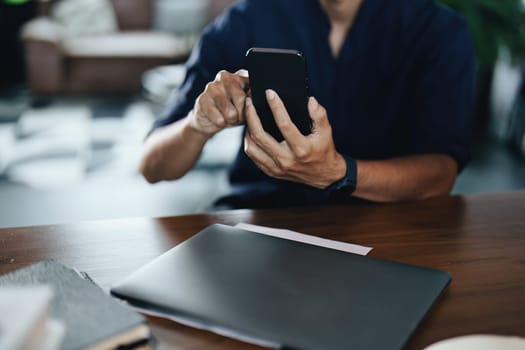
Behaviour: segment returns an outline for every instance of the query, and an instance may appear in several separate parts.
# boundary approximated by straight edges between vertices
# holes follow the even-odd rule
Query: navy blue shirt
[[[466,24],[459,16],[430,0],[364,0],[354,23],[346,37],[339,56],[334,58],[329,45],[330,21],[317,0],[245,0],[237,3],[207,28],[187,63],[188,72],[183,85],[164,116],[156,123],[155,127],[163,126],[185,117],[192,108],[197,97],[221,69],[234,72],[244,67],[245,52],[252,47],[267,47],[299,50],[304,54],[307,63],[311,94],[327,109],[337,150],[356,159],[375,160],[424,153],[438,153],[451,155],[462,169],[468,160],[475,70],[473,46]],[[233,206],[250,207],[327,203],[332,200],[325,192],[307,186],[270,178],[258,169],[244,153],[242,146],[229,174],[236,196]]]

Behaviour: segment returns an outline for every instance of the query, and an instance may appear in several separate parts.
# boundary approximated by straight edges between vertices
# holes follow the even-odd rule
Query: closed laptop
[[[268,236],[223,225],[212,225],[154,260],[131,275],[111,290],[113,294],[140,308],[193,321],[211,330],[230,330],[246,339],[256,339],[280,346],[295,349],[401,349],[450,281],[449,273],[441,271],[352,254]]]

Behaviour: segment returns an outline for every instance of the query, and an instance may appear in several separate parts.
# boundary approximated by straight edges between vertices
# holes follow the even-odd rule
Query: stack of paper
[[[48,310],[52,296],[52,290],[46,286],[39,287],[14,287],[0,288],[0,349],[13,350],[50,350],[59,349],[62,342],[65,332],[64,326],[61,322],[48,317]]]

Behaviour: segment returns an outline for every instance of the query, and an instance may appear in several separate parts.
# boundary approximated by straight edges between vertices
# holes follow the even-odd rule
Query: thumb
[[[240,77],[241,82],[243,89],[247,94],[249,90],[249,75],[248,71],[244,69],[239,69],[241,70],[236,71],[235,75],[239,77]]]
[[[313,122],[313,131],[315,132],[327,127],[329,125],[327,115],[326,109],[319,104],[315,97],[310,97],[308,103],[308,108],[310,116]]]

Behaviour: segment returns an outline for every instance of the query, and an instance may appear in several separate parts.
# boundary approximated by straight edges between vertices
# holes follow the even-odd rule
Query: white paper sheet
[[[354,244],[330,240],[285,229],[279,229],[243,223],[240,223],[234,226],[238,228],[271,236],[290,240],[313,245],[327,248],[351,253],[361,255],[366,255],[374,248]]]

